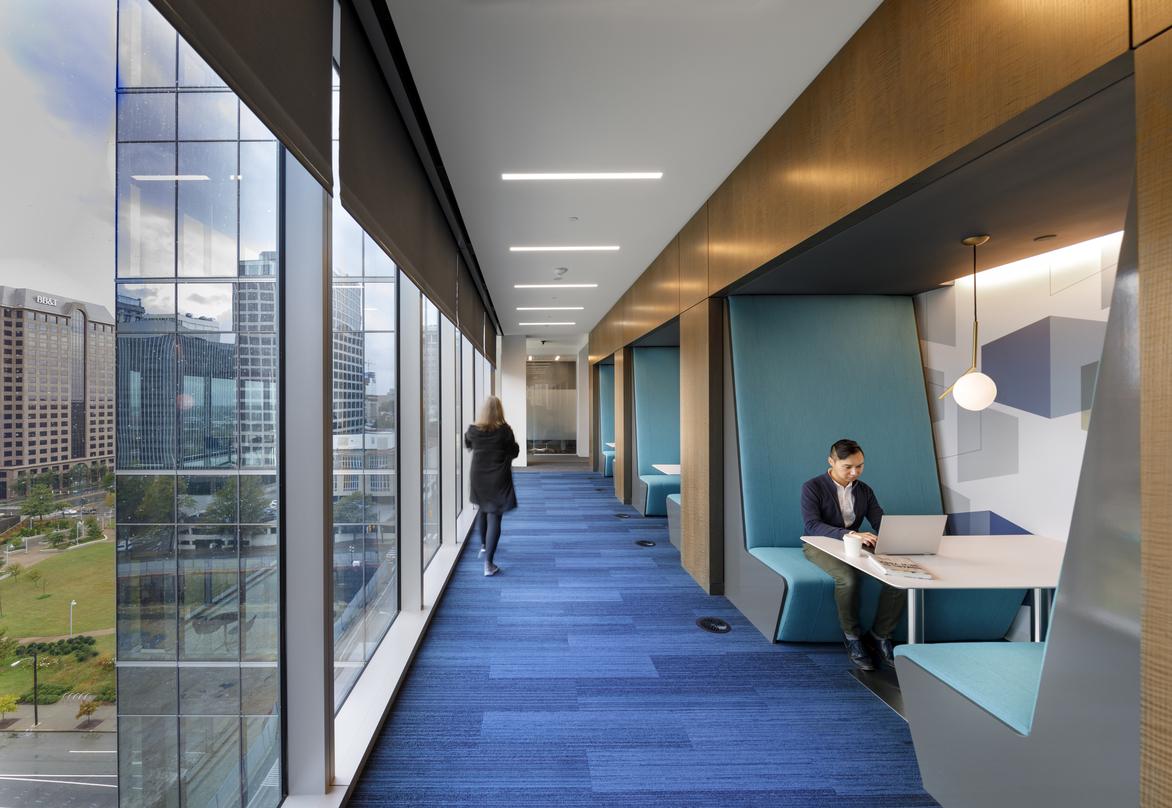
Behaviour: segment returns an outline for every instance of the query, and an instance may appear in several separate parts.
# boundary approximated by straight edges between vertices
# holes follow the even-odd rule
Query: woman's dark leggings
[[[486,566],[492,565],[495,552],[500,537],[501,519],[501,513],[487,513],[482,510],[478,512],[476,519],[478,528],[481,536],[482,544],[486,550],[485,562]]]

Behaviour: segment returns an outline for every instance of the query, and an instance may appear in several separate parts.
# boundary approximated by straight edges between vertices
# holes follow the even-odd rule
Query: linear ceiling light
[[[577,324],[574,322],[519,322],[518,326],[573,326]]]
[[[584,307],[580,306],[552,306],[550,307],[517,307],[516,311],[577,311],[584,310]]]
[[[572,245],[568,246],[554,245],[547,246],[510,246],[510,252],[597,252],[616,251],[620,250],[620,246],[616,245]]]
[[[523,173],[502,173],[501,179],[507,181],[548,181],[571,180],[657,180],[662,178],[664,172],[656,171],[654,172],[551,172],[541,173],[535,172]]]
[[[595,283],[567,284],[562,283],[551,283],[547,284],[514,284],[514,289],[533,289],[556,288],[597,288],[599,284]]]
[[[130,175],[133,180],[142,182],[151,181],[207,181],[211,178],[206,175],[189,174],[183,175],[169,174],[171,175]]]

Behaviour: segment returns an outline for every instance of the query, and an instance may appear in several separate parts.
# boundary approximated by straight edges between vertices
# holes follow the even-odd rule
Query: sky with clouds
[[[114,169],[116,46],[116,3],[112,0],[33,0],[0,3],[0,109],[6,110],[6,124],[0,128],[0,147],[6,156],[4,194],[0,194],[0,285],[32,288],[55,295],[103,304],[113,313],[115,177]]]

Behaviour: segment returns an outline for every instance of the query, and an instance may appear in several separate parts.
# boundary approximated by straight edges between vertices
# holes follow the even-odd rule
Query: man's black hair
[[[863,452],[861,446],[854,440],[844,438],[837,441],[831,446],[830,455],[840,460],[844,460],[857,453],[862,454]]]

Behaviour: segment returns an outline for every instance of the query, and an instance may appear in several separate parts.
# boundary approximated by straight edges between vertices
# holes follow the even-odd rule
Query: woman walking
[[[482,404],[476,421],[468,427],[464,437],[465,446],[473,452],[470,471],[470,502],[479,506],[476,519],[482,542],[481,553],[485,555],[484,575],[495,575],[500,569],[492,562],[500,535],[501,519],[504,513],[517,507],[510,462],[520,454],[512,429],[505,420],[501,400],[491,395]]]

